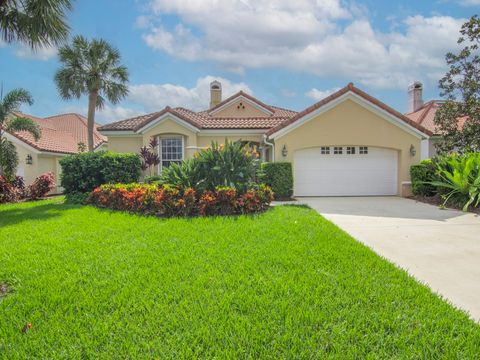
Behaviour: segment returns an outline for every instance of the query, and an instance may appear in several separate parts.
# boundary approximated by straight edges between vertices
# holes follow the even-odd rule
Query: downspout
[[[267,137],[268,138],[266,134],[263,135],[263,140],[265,144],[272,147],[272,162],[275,162],[275,144],[267,141]]]

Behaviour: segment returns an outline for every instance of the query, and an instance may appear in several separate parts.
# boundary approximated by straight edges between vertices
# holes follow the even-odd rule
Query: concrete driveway
[[[476,321],[480,321],[480,216],[453,210],[440,210],[438,207],[398,197],[349,197],[347,198],[299,198],[299,203],[305,203],[382,256],[403,268],[420,281],[425,283],[433,290],[442,295],[455,305],[469,312]]]

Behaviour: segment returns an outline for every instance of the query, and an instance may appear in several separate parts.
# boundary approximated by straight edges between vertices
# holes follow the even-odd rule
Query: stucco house
[[[423,84],[420,82],[415,82],[408,88],[408,103],[406,116],[411,120],[429,130],[432,134],[429,138],[422,141],[421,154],[421,160],[431,158],[437,155],[436,144],[442,136],[441,131],[436,126],[434,121],[437,110],[441,107],[444,102],[443,100],[431,100],[424,103],[423,96]],[[457,118],[459,128],[462,128],[466,120],[466,117]]]
[[[14,115],[29,118],[40,126],[42,133],[41,138],[36,142],[29,132],[4,133],[6,137],[13,142],[16,147],[19,158],[19,165],[17,169],[17,175],[24,177],[26,183],[29,184],[38,176],[47,172],[53,172],[55,176],[57,184],[56,192],[61,192],[60,183],[60,178],[61,168],[59,162],[63,157],[79,152],[79,143],[87,144],[87,119],[80,115],[73,113],[61,114],[45,118],[41,118],[26,114],[20,113],[15,113]],[[107,139],[95,129],[94,133],[95,149],[98,150],[106,148],[106,143]]]
[[[292,162],[294,171],[294,195],[299,196],[408,195],[410,190],[410,166],[420,162],[421,142],[433,135],[431,131],[351,84],[300,112],[289,110],[266,104],[244,92],[240,92],[222,101],[222,85],[215,80],[210,87],[210,109],[198,112],[179,107],[175,108],[167,107],[161,111],[124,120],[105,125],[98,129],[108,140],[108,150],[119,152],[136,152],[153,137],[158,137],[161,162],[157,169],[159,173],[172,162],[178,162],[191,157],[199,150],[209,146],[212,141],[241,140],[256,143],[262,151],[262,159],[275,162],[284,161]]]

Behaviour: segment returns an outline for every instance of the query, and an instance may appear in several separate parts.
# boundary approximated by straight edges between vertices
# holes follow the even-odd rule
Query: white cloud
[[[198,79],[195,86],[191,88],[172,84],[147,84],[131,85],[128,100],[142,106],[148,111],[157,111],[167,106],[175,107],[179,106],[188,108],[194,110],[203,110],[209,107],[210,95],[210,83],[214,80],[219,80],[222,84],[222,94],[224,99],[233,94],[241,90],[248,93],[252,93],[251,89],[244,82],[235,83],[223,78],[211,76],[207,76]]]
[[[374,29],[359,7],[348,7],[338,0],[321,1],[317,0],[247,0],[229,1],[207,0],[150,0],[151,11],[160,21],[165,14],[176,14],[182,21],[172,29],[161,25],[151,25],[143,36],[145,43],[152,48],[189,61],[206,60],[217,62],[227,69],[261,68],[276,67],[311,73],[320,76],[337,76],[377,88],[405,88],[409,82],[415,79],[426,81],[445,70],[444,55],[455,48],[459,29],[464,20],[446,16],[425,17],[421,16],[408,17],[402,21],[401,31],[382,32]]]
[[[210,83],[214,80],[220,81],[222,85],[222,95],[224,99],[241,90],[252,95],[252,91],[244,82],[236,83],[224,78],[209,75],[198,79],[194,87],[189,88],[182,86],[168,83],[162,84],[139,84],[130,86],[130,92],[128,96],[125,100],[126,106],[115,106],[107,105],[102,109],[96,111],[96,122],[101,123],[107,123],[121,120],[143,114],[162,110],[165,106],[178,107],[184,107],[196,111],[208,109],[210,98]],[[88,106],[70,106],[63,109],[64,112],[73,112],[81,114],[86,117],[88,112]]]
[[[462,0],[458,1],[461,5],[466,6],[480,6],[480,0]]]
[[[14,51],[15,55],[21,58],[46,61],[57,56],[58,49],[55,47],[44,47],[34,50],[33,50],[27,45],[22,44],[17,47]]]
[[[313,88],[304,94],[315,101],[319,101],[340,90],[340,88],[334,88],[326,90],[320,90],[316,88]]]

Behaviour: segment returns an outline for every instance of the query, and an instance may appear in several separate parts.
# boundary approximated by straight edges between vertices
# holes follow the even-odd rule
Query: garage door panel
[[[377,148],[369,148],[368,154],[359,154],[357,146],[355,154],[333,154],[333,146],[330,154],[326,155],[321,154],[320,148],[307,149],[296,152],[294,156],[294,164],[295,196],[355,196],[378,195],[397,195],[397,173],[398,159],[397,152],[393,150]]]

